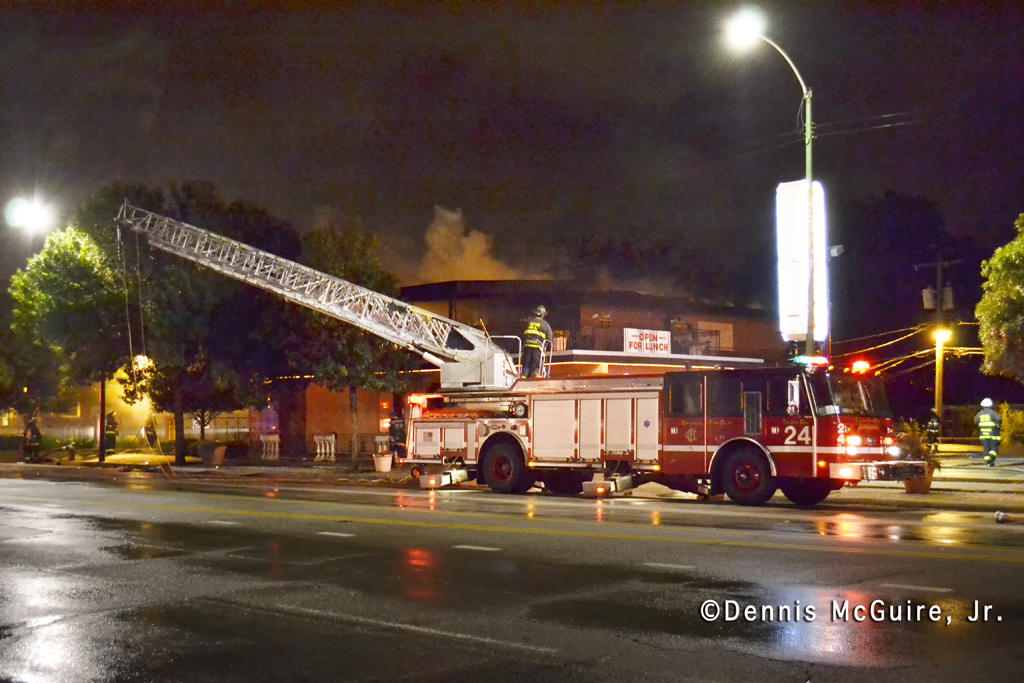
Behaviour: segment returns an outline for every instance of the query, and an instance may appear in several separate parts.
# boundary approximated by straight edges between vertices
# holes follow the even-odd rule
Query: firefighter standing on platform
[[[541,370],[543,346],[545,341],[551,340],[553,335],[551,327],[544,319],[547,312],[545,307],[541,305],[534,309],[532,318],[527,321],[527,325],[523,335],[524,347],[522,361],[521,378],[530,378],[538,376]]]
[[[995,460],[998,455],[1000,436],[1001,416],[992,409],[993,401],[989,398],[984,398],[981,403],[982,409],[975,417],[974,421],[979,430],[979,436],[981,443],[984,460],[990,467],[995,467]]]

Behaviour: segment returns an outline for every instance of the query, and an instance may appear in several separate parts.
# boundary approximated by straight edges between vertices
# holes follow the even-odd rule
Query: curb
[[[169,470],[165,467],[109,464],[44,465],[19,463],[0,463],[0,478],[32,480],[37,479],[64,481],[121,481],[151,478],[163,483],[179,482],[199,487],[206,485],[256,485],[329,488],[344,486],[419,489],[418,485],[408,472],[398,469],[388,473],[366,472],[330,472],[327,468],[310,470],[310,477],[294,476],[293,472],[258,471],[243,473],[200,466]],[[934,482],[932,494],[907,494],[900,488],[893,486],[864,486],[845,488],[828,499],[819,510],[823,512],[834,512],[843,508],[868,508],[885,511],[931,511],[944,509],[991,514],[997,510],[1014,513],[1024,513],[1024,485],[1015,490],[949,488],[949,484],[961,483],[982,484],[986,483],[1019,484],[1024,482],[985,482],[977,480],[958,481],[947,479]]]

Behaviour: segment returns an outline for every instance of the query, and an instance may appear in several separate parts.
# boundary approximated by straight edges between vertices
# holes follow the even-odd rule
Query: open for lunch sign
[[[624,328],[624,352],[648,355],[667,355],[671,353],[671,339],[669,331]]]

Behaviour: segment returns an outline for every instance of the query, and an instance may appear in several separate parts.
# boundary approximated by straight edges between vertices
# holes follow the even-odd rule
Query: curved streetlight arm
[[[763,35],[759,35],[758,37],[770,45],[779,52],[779,53],[786,61],[792,69],[798,80],[805,98],[809,96],[809,91],[802,77],[794,63],[787,54],[780,46],[770,39]]]

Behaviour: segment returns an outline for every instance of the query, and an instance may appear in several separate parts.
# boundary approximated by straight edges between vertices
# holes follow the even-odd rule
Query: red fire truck
[[[422,467],[441,465],[450,470],[422,480],[427,488],[473,477],[500,493],[523,493],[539,481],[551,492],[604,494],[654,481],[680,491],[706,495],[724,494],[740,505],[762,505],[780,489],[795,505],[812,506],[824,501],[831,491],[864,480],[900,480],[925,474],[925,462],[902,460],[884,390],[877,377],[833,371],[822,367],[794,365],[780,368],[673,372],[659,376],[601,376],[567,379],[520,380],[506,393],[411,396],[405,461]]]
[[[539,481],[551,492],[603,495],[654,480],[677,490],[707,495],[723,493],[742,505],[763,505],[779,488],[794,504],[814,505],[845,484],[871,479],[904,479],[925,474],[925,462],[900,460],[884,391],[876,379],[863,374],[835,373],[812,364],[770,369],[687,371],[655,376],[589,376],[570,379],[519,379],[513,356],[483,331],[192,225],[124,204],[117,221],[145,236],[153,246],[372,333],[440,367],[440,394],[414,396],[410,399],[404,460],[432,473],[420,479],[425,488],[464,481],[472,475],[498,493],[525,492]]]

